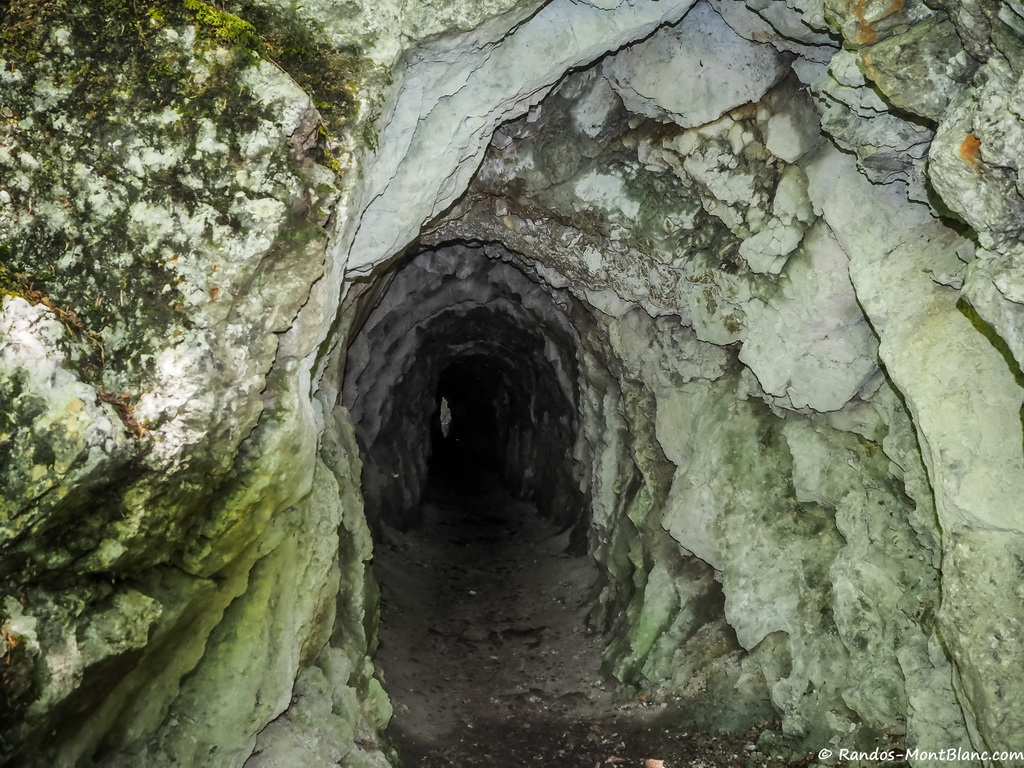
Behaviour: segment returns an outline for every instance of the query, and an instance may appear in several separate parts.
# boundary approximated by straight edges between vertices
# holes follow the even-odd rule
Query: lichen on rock
[[[337,173],[317,164],[320,118],[307,94],[254,44],[248,27],[227,28],[207,4],[104,4],[101,10],[71,3],[14,3],[0,20],[4,66],[0,232],[4,258],[2,368],[4,473],[3,570],[5,589],[20,596],[39,629],[30,688],[20,689],[22,720],[5,722],[4,748],[23,762],[86,759],[98,749],[134,749],[161,724],[185,674],[193,672],[227,605],[258,598],[246,576],[275,527],[270,520],[308,494],[311,478],[293,470],[315,452],[308,401],[301,403],[278,344],[324,271],[327,217],[337,195]],[[41,739],[64,707],[90,708],[93,716],[45,745]],[[274,714],[248,704],[241,729],[254,733]],[[278,677],[274,696],[287,702],[295,671]],[[229,728],[219,735],[238,748],[245,734]],[[170,579],[161,575],[173,563],[193,575]],[[150,699],[134,711],[129,706],[147,683]],[[288,632],[309,633],[299,609]],[[79,583],[74,601],[62,598],[68,578]],[[212,588],[206,577],[216,572],[224,578],[223,588]]]
[[[717,707],[695,727],[741,727],[775,718],[800,745],[1010,748],[1021,729],[1019,599],[1022,380],[1021,281],[1024,19],[1017,4],[938,0],[709,0],[416,2],[351,0],[11,1],[0,12],[0,653],[6,689],[0,759],[10,764],[386,765],[373,743],[391,711],[371,661],[378,607],[371,574],[372,528],[384,517],[414,523],[430,447],[424,442],[438,370],[417,364],[419,349],[456,349],[457,317],[472,306],[478,344],[535,397],[509,450],[507,482],[572,532],[605,572],[592,623],[608,633],[607,670],[659,701]]]

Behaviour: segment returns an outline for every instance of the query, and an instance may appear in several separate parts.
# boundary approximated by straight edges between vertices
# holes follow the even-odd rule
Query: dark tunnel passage
[[[594,455],[580,424],[583,405],[579,366],[586,365],[578,323],[588,322],[587,310],[570,295],[530,279],[502,249],[454,245],[417,255],[394,272],[349,349],[343,399],[352,416],[363,462],[361,483],[366,515],[374,536],[373,570],[380,587],[379,647],[374,661],[395,709],[389,732],[403,765],[425,768],[448,766],[505,766],[569,760],[572,765],[601,765],[610,756],[632,755],[637,761],[674,739],[666,751],[679,755],[690,749],[679,728],[664,728],[662,709],[636,709],[624,687],[612,681],[605,643],[632,585],[627,571],[604,571],[596,559],[612,545],[628,561],[628,537],[612,544],[593,529],[586,480]],[[628,481],[617,493],[630,499],[637,491]],[[720,590],[714,591],[713,610],[721,611]],[[635,478],[629,464],[621,476]],[[626,585],[608,589],[613,578]]]
[[[479,746],[473,765],[507,765],[519,750],[535,749],[536,738],[523,712],[542,700],[558,709],[592,702],[599,687],[600,650],[595,640],[581,642],[598,580],[596,566],[584,553],[587,522],[576,466],[576,339],[566,315],[567,300],[531,281],[521,272],[474,249],[455,247],[418,256],[398,271],[350,350],[345,396],[355,422],[363,459],[363,491],[367,514],[376,538],[374,569],[382,589],[379,664],[396,710],[391,730],[409,765],[465,765],[466,750]],[[562,745],[565,725],[551,725],[551,745]],[[505,732],[503,737],[478,738],[482,729]]]
[[[431,473],[465,481],[481,473],[493,473],[513,497],[531,503],[558,527],[586,531],[585,502],[579,488],[579,468],[574,456],[577,439],[576,346],[574,330],[566,315],[565,297],[556,297],[512,266],[486,257],[479,249],[457,246],[420,255],[396,272],[391,284],[351,346],[345,382],[345,401],[352,414],[363,459],[362,487],[366,513],[372,527],[414,528],[420,521],[420,503]]]
[[[468,358],[454,362],[441,372],[435,396],[436,417],[432,418],[429,473],[453,477],[490,472],[501,474],[503,470],[503,446],[507,443],[514,395],[510,392],[500,371],[484,358]]]

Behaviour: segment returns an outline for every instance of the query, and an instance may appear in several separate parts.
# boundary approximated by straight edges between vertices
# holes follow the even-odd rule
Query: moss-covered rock
[[[286,708],[299,667],[309,666],[333,633],[340,496],[308,504],[317,439],[308,392],[302,392],[296,362],[316,348],[319,329],[309,323],[289,332],[326,264],[327,225],[345,169],[340,158],[360,141],[358,92],[370,70],[355,48],[337,48],[284,9],[259,16],[196,1],[12,2],[0,18],[0,58],[3,62],[0,218],[2,317],[0,384],[3,486],[0,522],[3,592],[20,597],[19,613],[38,627],[32,653],[19,663],[15,718],[4,718],[3,756],[21,764],[75,764],[95,758],[112,765],[141,751],[187,761],[204,738],[224,753],[244,756],[254,734]],[[297,642],[282,646],[251,636],[270,650],[252,679],[231,671],[252,655],[234,642],[257,624]],[[174,715],[199,700],[231,711],[231,725],[204,737]],[[317,92],[330,116],[325,124],[310,97],[279,65],[294,65],[299,80],[330,73]],[[278,570],[289,570],[304,600],[292,601]],[[361,669],[368,640],[360,634],[348,651]],[[322,555],[313,563],[298,542],[316,543]],[[264,691],[258,697],[234,696],[232,686]],[[281,563],[299,557],[301,570]]]

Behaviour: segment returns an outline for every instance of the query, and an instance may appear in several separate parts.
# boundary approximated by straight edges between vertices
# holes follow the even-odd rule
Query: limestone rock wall
[[[321,339],[324,308],[338,303],[322,290],[330,216],[347,191],[341,163],[359,135],[355,106],[325,134],[311,97],[271,57],[295,40],[269,36],[204,3],[14,3],[1,10],[0,313],[0,579],[4,693],[0,762],[14,765],[240,765],[252,754],[258,733],[289,706],[299,673],[324,669],[321,686],[342,728],[338,756],[357,751],[351,731],[370,736],[388,718],[365,658],[372,641],[373,592],[368,593],[369,542],[358,496],[359,461],[347,422],[330,420],[343,447],[330,453],[318,427],[308,371]],[[325,59],[363,66],[323,45]],[[291,17],[280,16],[278,29],[298,33]]]
[[[525,269],[567,289],[604,317],[581,383],[598,555],[610,574],[608,613],[621,615],[609,655],[620,674],[693,694],[714,675],[741,700],[756,703],[767,692],[787,731],[820,742],[872,744],[895,733],[915,747],[938,743],[985,749],[1012,748],[1017,684],[1000,685],[993,664],[1022,652],[1010,638],[1020,610],[1011,606],[1018,576],[1006,550],[1016,538],[1016,498],[1022,478],[1019,375],[1010,268],[1019,237],[1015,161],[1004,153],[1017,118],[980,112],[1015,88],[1016,37],[1013,11],[968,13],[922,5],[786,7],[734,2],[713,5],[736,34],[722,60],[741,61],[765,44],[796,54],[788,80],[768,75],[758,103],[732,108],[727,67],[713,98],[687,100],[688,110],[711,109],[698,127],[673,104],[674,93],[638,95],[622,83],[656,84],[690,76],[702,62],[666,53],[681,32],[672,28],[560,84],[529,116],[500,127],[466,199],[426,234],[429,243],[462,237],[502,241],[519,254]],[[724,346],[728,361],[701,372],[692,344]],[[717,623],[719,667],[692,661]],[[696,336],[680,348],[665,348],[681,326]],[[629,343],[616,345],[618,323],[629,323]],[[673,670],[700,670],[691,688]],[[950,215],[953,210],[972,226],[968,238]],[[715,587],[691,558],[711,566]]]
[[[616,634],[607,656],[616,673],[689,713],[715,712],[705,727],[742,727],[781,713],[785,730],[815,743],[874,743],[905,732],[913,743],[940,741],[970,746],[954,693],[950,665],[940,653],[933,615],[939,603],[939,543],[930,498],[921,506],[908,497],[906,487],[925,482],[907,416],[888,385],[858,410],[854,430],[848,422],[837,428],[821,415],[779,414],[733,352],[701,342],[674,318],[653,319],[638,309],[608,324],[611,347],[600,373],[617,372],[618,392],[606,392],[585,423],[589,444],[600,448],[593,470],[596,553],[613,577],[606,593],[608,620]],[[896,479],[890,455],[908,466]]]
[[[607,663],[620,677],[679,703],[727,702],[708,726],[731,727],[776,713],[789,733],[815,744],[872,746],[895,735],[920,748],[1014,749],[1021,724],[1021,420],[1020,247],[1024,191],[1019,174],[1024,21],[1013,3],[958,1],[568,0],[468,3],[247,0],[228,3],[13,1],[0,10],[0,575],[4,684],[2,757],[10,764],[385,765],[382,753],[357,747],[388,719],[386,698],[371,674],[375,604],[358,476],[367,478],[371,505],[409,505],[422,475],[422,455],[387,483],[395,452],[372,452],[362,474],[355,432],[340,399],[349,343],[407,251],[473,241],[501,254],[493,273],[567,290],[555,346],[542,354],[578,415],[562,427],[561,493],[589,501],[587,540],[607,579],[594,619],[611,631]],[[504,296],[510,313],[532,323],[525,294]],[[353,367],[373,372],[381,363],[354,347]],[[664,83],[692,84],[684,105]]]

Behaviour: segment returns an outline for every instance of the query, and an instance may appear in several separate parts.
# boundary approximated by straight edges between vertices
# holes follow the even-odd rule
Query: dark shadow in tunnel
[[[440,482],[476,484],[486,476],[500,476],[504,470],[509,395],[508,389],[499,370],[483,361],[472,358],[453,362],[441,372],[435,396],[435,414],[431,422],[430,449],[427,486]]]
[[[553,295],[508,263],[485,257],[479,249],[459,245],[418,255],[400,269],[350,349],[344,399],[352,413],[361,452],[364,507],[374,536],[374,572],[381,589],[378,665],[396,710],[390,734],[403,748],[405,764],[418,766],[521,765],[533,761],[539,742],[553,758],[563,749],[567,723],[587,734],[592,719],[614,711],[601,669],[603,641],[587,621],[603,584],[595,560],[588,555],[589,499],[581,482],[577,355],[579,341],[568,316],[572,298]],[[490,737],[487,724],[524,724]]]
[[[553,295],[515,267],[485,255],[479,248],[456,244],[437,251],[424,251],[397,268],[385,295],[371,294],[377,303],[349,347],[343,399],[353,418],[362,461],[361,485],[366,518],[376,534],[386,524],[404,531],[420,526],[422,495],[438,480],[468,482],[487,474],[496,475],[512,497],[534,505],[538,513],[562,529],[573,528],[577,551],[586,550],[590,506],[577,449],[580,435],[576,386],[578,340],[569,317],[569,297]]]
[[[374,568],[382,590],[378,659],[396,710],[388,732],[405,765],[426,768],[524,765],[543,755],[555,756],[563,751],[568,729],[584,733],[594,718],[612,709],[607,682],[600,671],[602,639],[588,630],[587,618],[596,598],[600,578],[592,558],[568,553],[569,530],[560,529],[528,502],[513,497],[499,480],[502,430],[489,422],[495,412],[501,410],[482,381],[471,376],[438,389],[438,399],[450,403],[451,417],[447,437],[441,427],[439,406],[435,452],[422,501],[421,524],[404,532],[392,530],[377,545]]]

